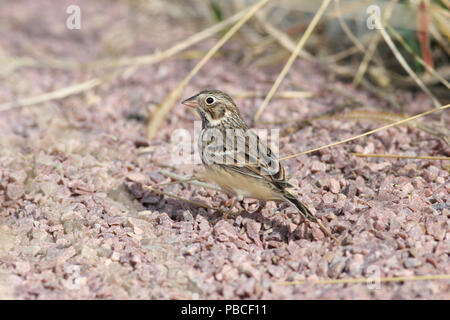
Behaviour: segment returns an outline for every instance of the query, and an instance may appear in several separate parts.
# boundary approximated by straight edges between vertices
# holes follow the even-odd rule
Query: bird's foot
[[[266,204],[266,201],[262,200],[259,200],[258,202],[258,206],[255,210],[250,213],[253,214],[257,214],[261,213],[261,211],[265,208]]]
[[[235,215],[232,212],[235,206],[237,199],[233,197],[232,202],[227,211],[224,212],[224,211],[220,209],[218,210],[222,215],[222,219],[224,219],[226,220],[230,215],[233,216]]]

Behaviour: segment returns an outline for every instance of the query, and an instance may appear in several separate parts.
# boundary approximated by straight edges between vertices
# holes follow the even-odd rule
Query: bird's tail
[[[288,192],[284,192],[283,199],[295,207],[296,207],[300,214],[305,218],[313,222],[317,223],[317,219],[307,207],[302,203],[293,195]]]
[[[317,223],[322,230],[324,232],[333,239],[339,244],[341,244],[340,243],[332,233],[323,225],[321,221],[314,216],[310,210],[293,195],[288,192],[285,191],[283,195],[283,199],[287,202],[296,207],[300,214],[304,217],[312,222]]]

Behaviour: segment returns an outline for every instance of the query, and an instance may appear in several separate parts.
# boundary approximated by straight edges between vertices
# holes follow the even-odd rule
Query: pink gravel
[[[450,280],[435,280],[382,283],[375,287],[365,284],[313,284],[317,280],[373,277],[374,272],[381,277],[414,276],[450,274],[450,241],[449,228],[450,206],[449,162],[442,161],[356,158],[350,153],[361,152],[450,156],[450,148],[437,138],[417,129],[396,127],[338,146],[285,161],[287,171],[302,198],[343,243],[339,247],[317,227],[301,219],[293,208],[268,202],[260,213],[251,213],[259,208],[257,202],[248,199],[240,206],[241,216],[223,220],[220,213],[149,191],[143,186],[172,181],[160,171],[169,170],[186,177],[200,172],[201,165],[170,165],[170,138],[173,131],[182,127],[193,134],[195,116],[178,104],[153,141],[147,141],[145,119],[195,64],[193,60],[171,59],[158,64],[139,68],[127,78],[122,77],[79,95],[0,113],[0,298],[25,299],[421,299],[450,299]],[[0,5],[0,54],[38,60],[41,65],[19,66],[12,73],[1,74],[0,103],[31,96],[85,81],[95,76],[93,72],[70,68],[42,67],[40,52],[63,60],[87,62],[102,58],[111,46],[109,30],[129,30],[135,36],[120,54],[133,56],[167,48],[195,31],[164,17],[130,9],[125,2],[95,1],[43,1],[20,0]],[[273,100],[262,117],[267,121],[315,116],[332,109],[345,98],[325,91],[329,82],[326,72],[298,58],[280,90],[309,90],[317,93],[313,99]],[[230,54],[216,57],[203,68],[184,91],[187,97],[203,88],[212,86],[228,92],[248,90],[268,91],[281,66],[260,68],[250,63],[242,66],[234,54],[239,43],[230,43],[222,51]],[[339,140],[378,127],[378,123],[322,120],[280,140],[280,155],[287,155]],[[184,183],[162,187],[164,191],[217,208],[225,208],[229,200],[225,194]],[[410,114],[429,110],[433,104],[421,93],[401,93]],[[79,3],[83,11],[82,31],[65,29],[66,6]],[[368,93],[336,79],[335,87],[381,109],[386,106]],[[245,118],[250,121],[262,98],[235,99]],[[205,50],[215,41],[207,40],[194,48]],[[278,282],[304,280],[302,284],[285,286]],[[155,19],[153,30],[142,29]]]

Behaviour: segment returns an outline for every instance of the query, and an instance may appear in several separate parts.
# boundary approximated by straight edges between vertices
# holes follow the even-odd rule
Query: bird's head
[[[218,90],[205,90],[181,102],[185,105],[196,109],[199,113],[205,126],[210,127],[221,126],[228,127],[236,125],[241,125],[242,119],[239,111],[231,97],[227,94]]]

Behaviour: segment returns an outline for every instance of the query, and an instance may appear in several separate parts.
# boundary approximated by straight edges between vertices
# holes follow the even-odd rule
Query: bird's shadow
[[[277,210],[277,212],[268,217],[263,215],[261,211],[265,208],[263,207],[259,207],[255,210],[250,210],[246,209],[242,206],[238,209],[238,213],[232,213],[226,220],[234,225],[236,219],[240,216],[244,219],[251,219],[259,223],[263,226],[268,225],[272,232],[263,236],[264,232],[260,229],[259,233],[259,237],[264,244],[264,240],[270,240],[281,241],[287,244],[292,240],[298,240],[301,238],[296,230],[290,232],[288,225],[282,222],[278,219],[276,219],[276,215],[290,206],[287,204],[281,204]],[[213,212],[204,208],[175,199],[166,199],[166,203],[174,206],[178,205],[190,211],[195,221],[198,214],[202,216],[213,226],[220,221],[224,220],[224,213],[229,209],[220,207],[216,208]],[[310,223],[305,219],[301,218],[298,227],[305,223]],[[309,240],[312,240],[312,235],[308,234]],[[179,215],[177,215],[173,218],[177,219]]]
[[[213,226],[220,221],[224,219],[224,214],[228,209],[223,202],[218,208],[208,209],[177,199],[171,198],[150,190],[143,190],[141,186],[137,186],[134,182],[132,185],[128,185],[129,190],[144,207],[151,210],[163,210],[168,214],[170,218],[176,221],[182,221],[186,219],[180,212],[180,208],[187,210],[191,213],[194,220],[196,220],[197,215],[201,215]],[[250,211],[240,204],[238,208],[238,214],[233,213],[226,219],[233,224],[239,215],[244,219],[251,219],[259,223],[263,226],[268,226],[273,231],[268,234],[261,230],[259,232],[259,236],[262,242],[270,240],[280,241],[287,243],[292,240],[298,240],[305,237],[301,237],[297,231],[298,227],[294,230],[290,231],[288,225],[275,217],[275,216],[290,206],[287,204],[280,204],[275,213],[268,217],[262,214],[263,207],[259,203],[257,209]],[[310,223],[302,217],[297,226],[302,226],[305,222]],[[144,191],[138,195],[131,191],[136,188]],[[148,203],[146,199],[159,199],[156,203]],[[312,235],[306,232],[306,239],[312,240]],[[200,200],[195,201],[208,207],[210,204],[205,203]]]

